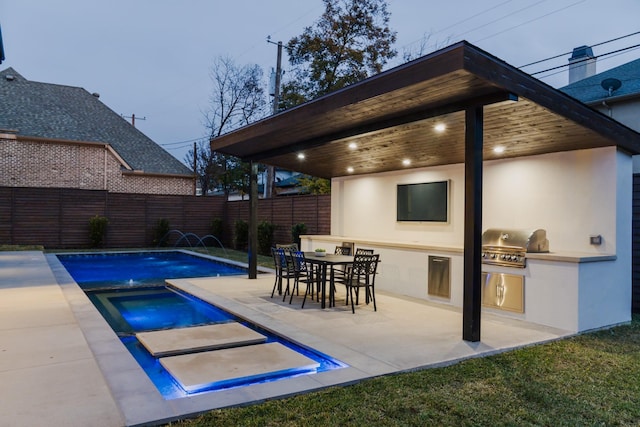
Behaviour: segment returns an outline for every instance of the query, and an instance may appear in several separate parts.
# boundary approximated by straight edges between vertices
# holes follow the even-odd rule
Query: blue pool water
[[[102,314],[118,335],[140,332],[228,322],[233,320],[233,316],[214,306],[175,289],[162,286],[122,289],[91,290],[86,292],[89,298]]]
[[[248,273],[246,269],[232,265],[178,251],[156,252],[80,254],[57,255],[62,263],[76,281],[83,289],[87,289],[116,284],[137,285],[156,282],[160,279],[240,275]]]
[[[320,366],[313,372],[320,372],[345,367],[343,363],[312,349],[302,347],[235,316],[217,307],[172,287],[164,286],[164,278],[195,277],[196,270],[182,267],[179,262],[186,260],[187,265],[196,265],[198,273],[204,276],[247,273],[241,269],[215,262],[213,267],[201,269],[201,259],[193,263],[195,256],[178,252],[83,255],[57,255],[61,262],[100,312],[164,397],[170,399],[227,388],[277,380],[311,373],[307,371],[295,371],[249,378],[239,378],[219,384],[208,384],[197,390],[187,393],[162,366],[157,358],[153,357],[135,337],[135,333],[229,322],[238,322],[266,336],[268,342],[278,342],[317,362]],[[116,279],[110,281],[110,271]]]

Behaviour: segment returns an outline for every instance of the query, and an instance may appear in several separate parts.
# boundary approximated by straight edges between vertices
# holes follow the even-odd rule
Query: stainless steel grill
[[[487,229],[482,236],[482,253],[483,263],[512,267],[525,268],[526,252],[549,252],[549,243],[546,237],[546,231],[543,229],[527,230],[503,229]]]

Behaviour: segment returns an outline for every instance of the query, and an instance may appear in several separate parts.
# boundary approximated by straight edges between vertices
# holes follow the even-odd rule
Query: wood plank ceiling
[[[315,176],[328,178],[458,163],[464,163],[464,108],[484,104],[484,159],[488,160],[615,145],[632,154],[640,154],[640,135],[609,118],[466,42],[461,42],[452,46],[279,114],[211,140],[212,150]],[[498,145],[504,148],[504,153],[496,154],[492,149]],[[439,133],[435,128],[437,124],[445,125],[445,130]]]

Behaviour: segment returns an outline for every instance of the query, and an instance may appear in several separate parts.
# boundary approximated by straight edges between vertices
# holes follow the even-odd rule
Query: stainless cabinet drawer
[[[450,258],[437,256],[429,256],[428,261],[428,295],[430,295],[450,299]]]
[[[482,272],[482,279],[483,286],[482,299],[482,304],[488,307],[520,313],[524,313],[524,276],[502,273],[492,273]]]

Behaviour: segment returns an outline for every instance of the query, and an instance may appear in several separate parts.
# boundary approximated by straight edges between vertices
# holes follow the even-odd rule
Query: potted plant
[[[320,257],[325,256],[326,256],[326,250],[323,248],[319,248],[315,249],[315,255]]]

